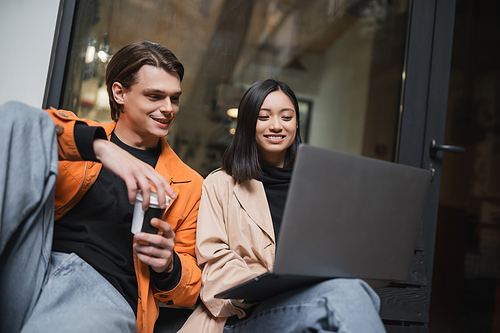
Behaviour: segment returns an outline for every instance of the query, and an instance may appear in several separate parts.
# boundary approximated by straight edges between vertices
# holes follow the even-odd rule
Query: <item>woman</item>
[[[222,168],[211,173],[205,180],[198,218],[196,247],[198,263],[202,269],[202,287],[200,296],[203,303],[195,310],[181,330],[187,332],[304,332],[312,331],[333,332],[385,332],[378,313],[379,299],[372,289],[362,281],[354,279],[334,279],[279,295],[258,304],[248,304],[241,300],[215,299],[214,295],[269,270],[273,267],[277,238],[295,156],[300,140],[298,102],[293,92],[283,81],[265,80],[254,83],[244,95],[240,103],[235,134],[223,157]]]

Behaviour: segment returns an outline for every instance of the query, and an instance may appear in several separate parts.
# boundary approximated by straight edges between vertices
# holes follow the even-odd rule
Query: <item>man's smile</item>
[[[151,116],[150,117],[157,122],[161,123],[162,124],[166,124],[170,123],[171,118],[158,118]]]

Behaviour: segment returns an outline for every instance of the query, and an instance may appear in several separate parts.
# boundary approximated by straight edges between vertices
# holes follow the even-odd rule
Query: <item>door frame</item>
[[[68,63],[68,58],[70,54],[71,39],[73,34],[73,29],[74,19],[77,8],[77,0],[61,0],[60,2],[52,50],[44,96],[41,108],[46,109],[53,107],[60,110],[62,96],[64,89],[65,82],[64,81],[66,68]]]
[[[438,208],[441,174],[442,153],[439,153],[435,159],[431,159],[429,152],[430,143],[434,138],[438,144],[444,140],[446,117],[455,13],[455,0],[414,0],[412,4],[406,67],[403,74],[405,78],[402,91],[399,144],[399,148],[397,152],[397,162],[403,164],[431,170],[434,174],[430,188],[423,218],[422,240],[426,263],[428,297],[430,298]]]

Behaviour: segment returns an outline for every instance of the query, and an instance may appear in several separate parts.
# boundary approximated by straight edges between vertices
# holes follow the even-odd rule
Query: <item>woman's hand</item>
[[[135,236],[138,242],[134,243],[134,249],[138,258],[143,262],[151,267],[155,272],[160,273],[165,272],[170,273],[173,269],[173,254],[175,243],[175,234],[168,223],[157,218],[153,218],[151,221],[151,225],[158,228],[158,234],[152,234],[141,232],[136,233]]]
[[[166,193],[171,198],[176,198],[176,194],[170,186],[167,180],[156,171],[149,165],[136,158],[113,143],[102,139],[97,139],[93,142],[95,155],[103,165],[107,169],[123,179],[127,187],[129,200],[131,204],[135,204],[136,198],[137,190],[141,188],[143,199],[142,210],[147,210],[150,201],[151,185],[155,187],[158,197],[159,205],[163,210],[166,206],[166,200],[162,193]]]

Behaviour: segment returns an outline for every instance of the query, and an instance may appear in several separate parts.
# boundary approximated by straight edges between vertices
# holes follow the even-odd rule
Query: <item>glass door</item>
[[[177,0],[163,1],[111,0],[76,1],[64,89],[57,106],[76,112],[79,116],[103,122],[110,121],[104,78],[106,63],[119,48],[131,42],[144,39],[160,43],[173,51],[185,66],[186,71],[179,115],[167,139],[179,156],[204,176],[219,166],[221,155],[231,138],[236,121],[227,111],[236,107],[244,91],[255,81],[267,78],[274,78],[288,82],[300,100],[302,136],[306,142],[314,145],[391,161],[395,160],[403,66],[405,57],[409,5],[407,0],[380,1],[352,0],[304,0],[300,1],[278,0],[210,0]]]
[[[500,103],[498,98],[500,90],[500,70],[495,54],[499,41],[498,33],[500,26],[500,7],[497,2],[482,0],[475,1],[457,0],[449,92],[446,120],[445,143],[465,148],[466,152],[462,154],[444,153],[442,157],[442,170],[435,247],[430,315],[430,328],[437,332],[468,332],[487,333],[500,332],[500,182],[498,175],[500,156],[500,134],[499,130]]]

